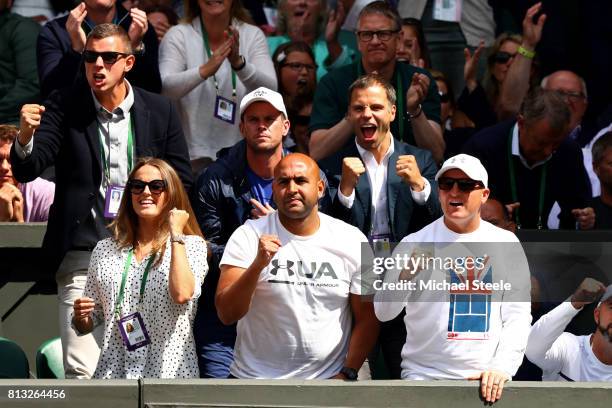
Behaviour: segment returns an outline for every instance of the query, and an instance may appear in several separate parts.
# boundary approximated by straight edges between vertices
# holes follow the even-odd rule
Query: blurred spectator
[[[267,39],[272,55],[278,46],[289,41],[304,41],[313,49],[317,66],[317,78],[319,79],[330,70],[352,63],[355,57],[356,42],[354,33],[341,30],[345,15],[343,3],[338,1],[336,10],[327,11],[327,0],[279,0],[278,6],[277,35]]]
[[[136,59],[136,63],[133,69],[128,73],[127,78],[133,85],[152,92],[160,92],[161,86],[158,64],[158,44],[154,28],[149,27],[145,13],[141,10],[134,8],[128,11],[121,6],[116,4],[116,0],[88,0],[80,3],[65,16],[54,19],[45,25],[39,35],[37,45],[37,55],[38,71],[43,99],[47,98],[53,90],[68,87],[78,81],[85,82],[82,53],[86,42],[86,37],[96,25],[103,23],[112,23],[120,25],[128,33]]]
[[[352,32],[356,31],[357,27],[358,18],[361,11],[366,5],[374,1],[375,0],[338,0],[338,2],[342,2],[346,13],[344,24],[342,25],[342,29],[347,31]]]
[[[169,29],[169,28],[178,24],[178,17],[175,11],[171,7],[161,4],[148,7],[144,10],[147,14],[148,20],[155,30],[159,43],[163,37]]]
[[[481,207],[481,218],[497,227],[508,230],[514,234],[516,231],[516,225],[511,218],[507,208],[499,200],[490,197]]]
[[[163,159],[143,158],[138,161],[129,176],[116,219],[110,226],[113,236],[99,242],[93,251],[83,296],[74,300],[72,323],[78,333],[89,333],[98,325],[104,326],[100,357],[93,377],[98,379],[183,378],[198,378],[198,367],[193,338],[192,325],[203,280],[208,270],[206,258],[207,249],[184,187],[176,172]],[[117,293],[118,271],[123,271],[123,280]]]
[[[73,301],[82,294],[92,249],[98,241],[109,236],[107,225],[115,215],[109,205],[114,192],[125,185],[130,169],[138,156],[151,155],[166,159],[180,175],[187,190],[193,183],[187,149],[176,110],[167,98],[143,90],[134,86],[125,79],[135,62],[130,39],[123,28],[114,24],[100,24],[92,30],[84,47],[85,73],[87,80],[53,93],[44,106],[33,104],[25,104],[21,110],[20,133],[10,152],[14,175],[21,182],[30,181],[39,176],[47,167],[55,165],[57,188],[43,244],[48,260],[48,272],[54,273],[58,288],[60,325],[66,378],[89,378],[93,373],[100,350],[93,335],[78,336],[70,326]]]
[[[519,228],[546,228],[546,220],[554,202],[558,202],[561,208],[560,223],[561,228],[575,229],[577,219],[581,228],[588,228],[591,221],[588,214],[581,212],[587,210],[592,217],[592,211],[585,208],[589,197],[588,179],[584,167],[581,151],[578,145],[567,137],[570,130],[570,111],[562,94],[551,91],[545,91],[538,88],[530,93],[523,103],[516,121],[507,121],[481,131],[472,137],[464,146],[464,152],[480,158],[489,174],[492,194],[505,204],[521,205],[513,210],[513,218]],[[582,211],[573,215],[573,210]]]
[[[593,207],[595,214],[595,220],[594,229],[612,229],[612,132],[608,132],[599,138],[595,143],[592,150],[592,167],[599,181],[601,194],[595,197],[591,201],[591,207]]]
[[[41,178],[37,178],[29,183],[18,183],[13,174],[10,159],[10,149],[16,138],[18,133],[18,128],[10,125],[0,125],[0,222],[40,222],[47,221],[50,207],[53,201],[55,184]]]
[[[591,278],[586,278],[570,298],[539,319],[532,327],[526,350],[526,356],[543,370],[542,379],[548,381],[592,381],[607,382],[612,381],[612,285],[607,287],[600,282]],[[579,336],[563,331],[575,316],[582,310],[584,306],[595,302],[602,295],[597,306],[594,311],[594,319],[597,327],[592,334]]]
[[[42,24],[52,19],[56,16],[57,10],[54,11],[53,2],[48,0],[14,0],[13,3],[12,12],[28,18],[38,23]]]
[[[430,72],[437,85],[440,98],[441,110],[441,124],[443,128],[445,145],[445,157],[451,157],[461,152],[463,144],[474,134],[475,130],[474,123],[461,111],[457,108],[452,86],[445,75],[441,72],[430,68]]]
[[[330,71],[317,85],[309,129],[311,136],[309,147],[311,156],[317,160],[321,160],[339,150],[348,143],[351,143],[352,127],[346,118],[348,103],[348,88],[358,77],[375,71],[394,86],[397,96],[397,114],[391,125],[391,132],[397,139],[430,151],[437,163],[443,158],[444,144],[442,130],[439,123],[440,105],[437,87],[426,70],[396,60],[397,43],[400,39],[401,21],[395,11],[384,1],[375,1],[363,8],[359,20],[359,46],[362,56],[361,60],[349,65]]]
[[[250,24],[250,17],[239,0],[185,0],[186,22],[173,27],[167,32],[160,46],[160,58],[159,62],[163,85],[163,93],[177,101],[188,146],[194,174],[198,173],[214,161],[220,149],[231,146],[240,140],[237,113],[237,104],[245,94],[261,86],[276,89],[276,79],[273,66],[264,35],[260,29]]]
[[[11,12],[12,0],[0,0],[0,124],[12,124],[17,125],[19,121],[19,108],[26,103],[37,103],[40,97],[36,68],[36,58],[35,49],[36,39],[40,30],[40,26],[31,20]]]
[[[403,18],[412,17],[420,20],[423,27],[431,58],[431,66],[443,72],[454,86],[454,93],[458,94],[463,87],[463,50],[467,47],[473,51],[483,40],[486,47],[490,47],[494,42],[495,34],[495,24],[493,16],[493,11],[489,3],[492,0],[478,0],[445,2],[433,0],[404,0],[398,2],[398,13]]]
[[[464,49],[464,76],[465,86],[457,102],[458,106],[474,123],[478,130],[496,124],[498,120],[498,107],[501,87],[506,78],[508,70],[513,63],[522,40],[520,35],[504,33],[498,37],[490,49],[487,61],[487,68],[482,83],[477,81],[477,70],[478,62],[484,49],[484,44],[480,44],[473,54]]]
[[[418,67],[430,69],[431,67],[431,62],[428,47],[425,38],[422,25],[420,21],[414,18],[404,18],[402,21],[402,30],[401,39],[398,43],[397,56],[397,60],[407,62]]]
[[[279,83],[279,91],[282,95],[289,116],[290,126],[290,131],[284,143],[293,151],[308,154],[308,147],[309,139],[308,126],[312,109],[312,105],[316,83],[316,77],[315,73],[316,67],[314,56],[310,47],[305,42],[289,42],[278,47],[273,56],[275,69]]]

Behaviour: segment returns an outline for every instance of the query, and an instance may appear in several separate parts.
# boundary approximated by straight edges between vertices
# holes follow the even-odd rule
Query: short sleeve
[[[192,298],[194,300],[200,296],[201,292],[201,287],[204,281],[204,279],[208,271],[207,254],[207,249],[205,241],[200,236],[189,236],[186,242],[187,257],[190,267],[195,279],[195,289]]]
[[[256,258],[259,239],[258,233],[247,223],[247,224],[240,226],[231,236],[225,247],[225,249],[219,266],[228,265],[247,269]]]

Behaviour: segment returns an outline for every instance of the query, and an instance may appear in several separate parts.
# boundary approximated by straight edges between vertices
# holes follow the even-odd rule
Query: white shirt
[[[390,137],[391,141],[388,149],[380,163],[378,163],[373,153],[363,148],[355,141],[357,149],[365,166],[370,186],[371,193],[372,213],[372,224],[370,230],[370,235],[386,235],[390,234],[387,191],[387,176],[389,159],[394,152],[394,138]],[[425,184],[423,191],[417,192],[410,188],[411,194],[415,202],[420,205],[425,204],[431,192],[431,187],[427,179],[423,177]],[[352,208],[355,197],[355,189],[348,197],[343,195],[338,188],[338,198],[341,204],[348,208]]]
[[[257,254],[259,237],[263,234],[277,235],[282,245],[266,268],[261,271],[247,314],[238,321],[234,358],[229,373],[238,378],[280,378],[323,379],[332,377],[340,371],[345,361],[351,335],[352,319],[349,294],[362,294],[361,257],[361,246],[369,247],[366,238],[357,228],[319,212],[320,228],[311,236],[297,236],[286,230],[279,220],[278,211],[256,220],[249,220],[232,234],[226,246],[220,265],[230,265],[246,269],[251,265]]]
[[[541,161],[537,162],[532,165],[529,165],[526,158],[522,155],[520,151],[519,140],[519,134],[518,123],[516,123],[513,128],[512,141],[511,151],[513,156],[518,156],[521,162],[526,168],[531,170],[545,163],[551,159],[552,155],[549,156],[545,159]]]
[[[591,335],[577,336],[563,331],[565,328],[581,309],[575,309],[569,300],[564,302],[539,319],[532,327],[526,351],[527,358],[543,370],[543,380],[554,381],[612,381],[612,365],[605,365],[594,355],[590,342]]]
[[[600,137],[612,130],[612,123],[604,128],[600,130],[586,146],[582,148],[583,154],[584,166],[586,170],[591,184],[592,192],[592,197],[596,197],[601,195],[601,187],[599,179],[595,173],[593,167],[592,158],[592,150],[594,145]]]

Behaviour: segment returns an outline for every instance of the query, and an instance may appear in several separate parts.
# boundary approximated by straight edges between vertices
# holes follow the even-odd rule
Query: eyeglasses
[[[438,185],[440,190],[447,191],[451,190],[456,183],[460,191],[465,192],[470,192],[477,189],[480,189],[484,187],[481,181],[478,181],[470,179],[458,179],[442,177],[438,179]]]
[[[516,53],[512,54],[507,52],[502,52],[500,51],[494,55],[493,60],[496,63],[504,64],[508,62],[508,61],[516,56]]]
[[[571,97],[581,99],[585,99],[586,97],[586,95],[582,92],[578,92],[562,90],[557,90],[555,91],[562,95],[567,97]]]
[[[299,63],[300,62],[293,62],[289,63],[285,63],[281,66],[286,67],[287,67],[293,71],[295,72],[299,72],[303,69],[306,69],[309,73],[314,71],[317,67],[316,65]]]
[[[380,30],[378,31],[357,31],[357,35],[360,41],[366,42],[370,42],[375,36],[381,41],[385,42],[391,39],[393,35],[397,34],[401,30]]]
[[[449,94],[448,93],[444,93],[440,91],[438,93],[440,98],[440,102],[443,103],[449,102],[450,100]]]
[[[94,63],[97,61],[98,57],[102,57],[103,62],[106,64],[113,64],[121,57],[125,57],[131,55],[131,54],[112,51],[102,52],[98,52],[90,50],[86,50],[82,53],[85,63]]]
[[[131,193],[136,195],[141,194],[144,192],[145,187],[149,187],[150,194],[158,195],[165,191],[167,186],[165,181],[159,179],[146,182],[136,179],[128,180],[127,187]]]

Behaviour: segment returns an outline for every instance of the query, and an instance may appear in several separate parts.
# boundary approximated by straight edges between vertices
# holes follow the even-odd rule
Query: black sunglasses
[[[481,181],[478,181],[470,179],[458,179],[442,177],[438,179],[438,185],[440,190],[447,191],[451,190],[456,183],[460,191],[465,192],[470,192],[474,190],[483,188],[484,187]]]
[[[495,63],[505,64],[506,63],[512,58],[513,58],[517,55],[506,52],[501,52],[501,51],[495,54],[493,59]]]
[[[98,52],[90,50],[86,50],[82,53],[85,63],[95,63],[100,55],[105,64],[113,64],[121,57],[126,57],[132,54],[111,51],[103,52]]]
[[[143,194],[145,187],[149,187],[150,194],[158,195],[166,190],[166,181],[158,179],[147,182],[137,179],[133,179],[128,181],[127,186],[128,190],[133,194]]]
[[[365,42],[370,42],[376,36],[380,41],[385,42],[391,39],[393,35],[394,35],[400,32],[400,30],[380,30],[376,31],[358,31],[357,34],[359,40]]]

